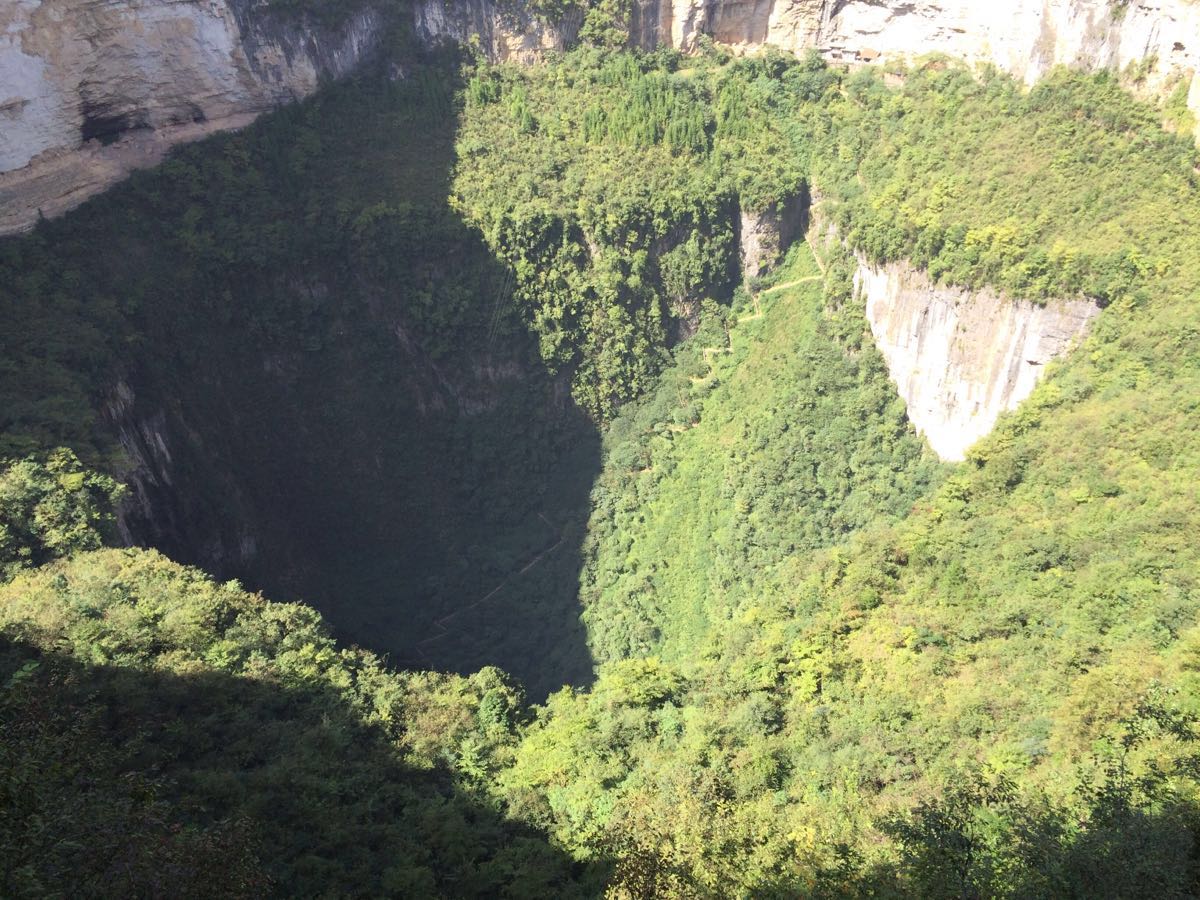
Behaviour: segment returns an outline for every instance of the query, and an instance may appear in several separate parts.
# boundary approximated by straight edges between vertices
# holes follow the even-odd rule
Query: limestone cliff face
[[[925,274],[903,263],[878,267],[861,260],[855,283],[866,299],[866,314],[876,343],[886,361],[893,381],[907,404],[909,418],[943,460],[961,460],[968,448],[992,429],[1000,413],[1014,408],[1032,392],[1049,362],[1065,353],[1084,336],[1099,309],[1087,299],[1052,301],[1043,306],[1006,298],[989,289],[971,291],[933,284]]]
[[[447,41],[468,45],[476,44],[492,61],[535,62],[548,51],[565,49],[576,39],[583,15],[577,10],[567,14],[561,21],[552,26],[541,23],[518,4],[506,4],[485,0],[418,0],[413,4],[415,32],[425,44]]]
[[[1130,63],[1156,58],[1156,63],[1147,76],[1154,90],[1169,78],[1193,77],[1200,68],[1200,8],[1187,0],[1129,0],[1123,4],[1105,0],[1011,0],[1005,3],[982,3],[969,0],[920,0],[916,2],[879,4],[854,0],[840,7],[822,28],[818,37],[824,47],[873,48],[885,55],[907,56],[935,51],[971,61],[990,62],[1031,82],[1059,63],[1086,68],[1124,68]]]
[[[374,47],[382,28],[379,14],[367,5],[337,28],[326,29],[297,20],[278,18],[245,0],[8,0],[0,5],[0,235],[74,206],[135,168],[156,163],[172,144],[246,124],[262,111],[312,92],[323,77],[340,77],[355,67]]]
[[[742,270],[746,278],[758,277],[765,274],[777,264],[796,238],[805,232],[807,209],[807,195],[799,195],[777,205],[773,205],[756,212],[742,207],[740,212],[737,232]]]
[[[368,0],[339,27],[329,28],[267,11],[261,0],[5,0],[0,3],[0,235],[31,226],[40,215],[51,216],[77,205],[135,168],[156,163],[171,145],[247,123],[263,110],[313,91],[321,78],[343,76],[373,49],[383,30],[383,8]],[[665,45],[693,51],[702,35],[746,52],[768,44],[798,53],[815,46],[835,60],[872,48],[888,59],[938,52],[975,62],[990,61],[1032,82],[1054,64],[1117,68],[1149,60],[1141,89],[1160,95],[1181,82],[1190,84],[1189,106],[1200,113],[1200,5],[1188,0],[1019,0],[988,4],[975,0],[634,0],[630,43],[648,49]],[[495,0],[412,0],[413,32],[427,44],[445,40],[478,45],[491,59],[529,62],[572,43],[581,23],[577,12],[552,27],[537,21],[520,3]]]
[[[801,51],[818,45],[822,22],[828,18],[824,7],[836,5],[836,0],[636,0],[633,19],[633,43],[647,49],[662,46],[671,46],[684,51],[695,50],[702,35],[739,49],[751,50],[768,43],[786,50]]]
[[[973,62],[990,62],[1032,83],[1057,63],[1091,69],[1123,69],[1131,63],[1152,62],[1140,87],[1148,93],[1160,95],[1182,81],[1190,83],[1189,107],[1200,112],[1200,6],[1188,0],[1013,0],[989,3],[978,0],[639,0],[633,42],[644,47],[667,45],[691,51],[702,34],[746,52],[767,44],[798,53],[816,47],[833,59],[848,59],[867,49],[879,52],[884,59],[909,58],[936,52]]]

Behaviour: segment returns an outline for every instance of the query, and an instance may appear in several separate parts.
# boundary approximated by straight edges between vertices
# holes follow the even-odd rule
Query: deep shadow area
[[[532,829],[506,819],[461,788],[444,769],[417,770],[403,760],[394,739],[382,726],[368,726],[347,697],[318,678],[287,683],[202,669],[189,674],[112,665],[84,665],[77,659],[0,636],[0,894],[6,897],[59,896],[220,897],[297,896],[594,896],[602,892],[606,866],[577,864]]]
[[[395,664],[468,673],[490,663],[517,674],[535,700],[564,684],[587,684],[592,668],[577,604],[580,546],[590,487],[600,465],[598,432],[569,400],[568,373],[549,374],[511,294],[512,278],[448,203],[454,158],[459,59],[450,51],[431,56],[398,45],[376,69],[264,118],[248,130],[180,149],[166,162],[28,236],[0,243],[0,310],[13,325],[0,340],[7,364],[0,372],[2,455],[66,442],[91,460],[123,467],[133,490],[123,518],[128,539],[282,599],[302,599],[319,607],[343,639],[386,653]]]

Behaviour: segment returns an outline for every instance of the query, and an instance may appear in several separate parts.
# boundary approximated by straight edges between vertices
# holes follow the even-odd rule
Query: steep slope
[[[56,886],[82,857],[101,886],[114,837],[132,834],[134,870],[256,890],[267,867],[285,895],[307,882],[429,895],[610,893],[616,896],[1191,896],[1196,894],[1200,464],[1194,437],[1200,422],[1200,157],[1109,77],[1057,73],[1027,93],[1017,79],[936,62],[891,77],[831,74],[818,60],[634,57],[586,50],[533,71],[475,66],[465,73],[461,124],[435,68],[405,80],[345,86],[131,181],[121,207],[92,206],[3,245],[5,453],[67,440],[105,459],[98,385],[134,396],[116,429],[170,453],[168,494],[229,503],[227,523],[283,508],[282,526],[302,526],[292,555],[352,587],[343,596],[365,632],[430,626],[437,640],[483,620],[470,652],[493,639],[537,676],[555,636],[547,611],[579,641],[575,595],[530,590],[545,558],[583,538],[542,509],[573,513],[580,481],[557,467],[598,435],[565,406],[568,389],[609,432],[595,493],[583,583],[592,647],[606,660],[589,689],[562,689],[526,719],[503,677],[390,676],[363,652],[337,649],[304,606],[274,606],[144,551],[87,552],[110,481],[63,462],[17,464],[3,480],[1,617],[15,647],[5,648],[3,784],[34,784],[0,834],[18,859],[48,816],[91,853],[49,845],[18,871]],[[1087,337],[943,479],[906,423],[851,287],[857,266],[910,266],[967,302],[989,290],[1030,303],[1085,295],[1102,307]],[[822,282],[801,246],[778,283],[735,286],[740,216],[812,195],[832,230]],[[77,771],[96,759],[79,829]]]
[[[77,896],[147,895],[252,897],[339,894],[595,896],[586,872],[529,829],[504,820],[443,764],[448,756],[510,752],[520,694],[494,669],[470,677],[392,674],[369,654],[337,648],[317,614],[306,606],[273,604],[144,550],[89,552],[0,586],[0,696],[3,706],[0,752],[5,808],[0,824],[0,883],[7,897],[35,897],[65,888]]]
[[[710,323],[682,349],[652,394],[623,412],[605,434],[606,465],[593,490],[581,599],[594,653],[599,661],[654,654],[673,660],[687,659],[703,644],[710,629],[755,592],[779,563],[836,541],[869,523],[902,516],[937,480],[939,469],[908,426],[877,351],[864,339],[861,309],[851,302],[847,284],[838,284],[835,296],[845,307],[826,314],[825,280],[806,245],[799,246],[776,276],[776,287],[765,287],[732,316]]]
[[[381,76],[343,85],[235,136],[222,136],[177,155],[157,171],[140,174],[108,196],[1,247],[4,364],[0,371],[0,453],[17,456],[65,443],[131,485],[121,516],[125,538],[289,599],[302,597],[332,611],[339,633],[410,663],[473,671],[490,661],[526,669],[531,689],[544,691],[586,679],[591,667],[573,606],[578,558],[563,532],[579,520],[598,452],[594,426],[569,405],[563,379],[547,372],[523,320],[508,302],[506,272],[446,202],[456,123],[453,95],[456,62],[432,59],[399,83]],[[445,637],[435,622],[486,595],[543,551],[562,543],[537,573],[538,608],[505,605],[512,645],[472,618]]]
[[[1197,156],[1191,144],[1160,132],[1152,111],[1133,102],[1108,79],[1061,76],[1025,96],[1008,80],[929,70],[892,92],[867,74],[851,78],[814,153],[817,177],[842,236],[878,264],[908,257],[963,285],[986,284],[1034,297],[1084,292],[1106,303],[1089,338],[982,441],[943,485],[896,526],[871,527],[832,551],[794,554],[768,573],[700,646],[671,660],[632,659],[603,669],[592,693],[558,695],[523,746],[507,789],[581,856],[619,835],[629,841],[630,884],[643,875],[665,895],[714,893],[733,882],[748,893],[833,892],[857,871],[857,888],[916,896],[958,896],[965,888],[986,896],[1058,895],[1187,896],[1194,891],[1195,780],[1185,775],[1196,738],[1197,555],[1198,397]],[[607,565],[635,578],[640,561],[619,543]],[[674,522],[658,518],[656,541],[672,547]],[[731,495],[754,485],[750,473],[724,486]],[[678,508],[688,508],[691,483],[680,480]],[[531,782],[544,802],[539,808],[521,794]]]
[[[762,184],[730,182],[710,156],[701,93],[677,114],[655,97],[663,137],[694,142],[682,157],[628,142],[627,121],[588,135],[577,125],[578,106],[565,107],[561,131],[544,112],[537,140],[525,130],[529,106],[552,96],[551,83],[521,69],[467,73],[465,122],[459,123],[456,58],[428,57],[395,81],[387,64],[249,128],[179,152],[159,170],[138,175],[107,197],[0,246],[0,304],[11,327],[0,336],[0,453],[18,456],[65,444],[130,484],[121,515],[122,537],[287,599],[304,598],[328,613],[340,636],[391,654],[400,664],[471,671],[490,663],[514,670],[534,696],[589,679],[592,661],[576,603],[588,490],[599,465],[598,421],[651,384],[673,341],[693,327],[706,294],[727,302],[738,260],[737,211],[804,196],[796,161]],[[660,92],[669,82],[662,64],[619,58],[602,71],[615,98],[627,82]],[[750,141],[723,128],[720,151],[763,159],[785,143],[769,124]],[[591,165],[606,156],[647,173],[648,182],[614,190],[611,170]],[[565,131],[583,149],[566,181],[531,181],[544,164],[566,166],[574,147],[552,138]],[[731,91],[759,70],[752,63],[732,74]],[[581,211],[574,189],[582,179],[591,202]],[[805,71],[818,89],[829,73]]]
[[[542,358],[555,370],[571,370],[575,401],[600,421],[610,420],[621,404],[648,391],[667,358],[664,350],[695,329],[705,300],[727,305],[749,251],[762,269],[778,255],[764,246],[796,231],[766,225],[777,219],[804,220],[806,203],[807,137],[802,130],[785,131],[773,111],[774,102],[819,96],[835,79],[818,63],[792,67],[789,84],[796,98],[755,93],[751,85],[775,66],[756,60],[726,68],[710,61],[688,68],[678,55],[637,56],[585,48],[542,66],[480,66],[468,83],[454,182],[455,204],[514,273],[514,302],[539,333]],[[762,241],[741,225],[762,225]]]
[[[1031,83],[1059,63],[1088,69],[1109,68],[1117,70],[1145,62],[1147,87],[1159,91],[1185,78],[1189,87],[1200,62],[1200,10],[1187,0],[1112,2],[1103,0],[1017,0],[1000,6],[961,0],[902,2],[872,2],[868,0],[786,0],[705,4],[688,0],[650,5],[659,15],[642,15],[650,25],[649,33],[639,34],[639,43],[693,49],[702,34],[732,46],[749,49],[767,44],[798,53],[815,46],[834,58],[854,60],[860,52],[870,49],[893,61],[936,52],[971,62],[989,62]]]

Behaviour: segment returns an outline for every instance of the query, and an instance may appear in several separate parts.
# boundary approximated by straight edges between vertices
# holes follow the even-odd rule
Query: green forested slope
[[[304,605],[273,604],[148,551],[108,550],[86,553],[17,578],[0,589],[0,706],[4,727],[0,735],[0,888],[7,897],[58,895],[69,885],[72,896],[364,896],[572,896],[586,872],[527,828],[499,817],[481,792],[490,772],[478,759],[502,760],[510,754],[520,695],[496,669],[486,669],[466,679],[434,674],[395,675],[362,651],[337,649],[314,610]],[[475,773],[477,788],[448,776],[449,761]]]
[[[902,516],[934,480],[939,467],[910,429],[878,353],[864,340],[862,310],[849,298],[849,284],[837,284],[844,306],[826,315],[825,282],[807,246],[802,244],[753,303],[715,320],[677,353],[675,366],[665,373],[651,395],[622,412],[606,432],[606,468],[593,490],[581,601],[593,651],[599,661],[658,652],[671,659],[693,654],[710,627],[756,591],[778,564],[882,518]]]
[[[1159,130],[1154,116],[1104,78],[1057,75],[1025,96],[1004,77],[977,83],[964,73],[934,68],[890,92],[868,75],[855,76],[829,108],[813,154],[823,210],[853,245],[877,259],[913,257],[941,277],[968,284],[989,283],[1032,295],[1089,293],[1107,304],[1090,340],[899,526],[873,526],[844,546],[809,558],[800,552],[772,571],[706,645],[672,666],[668,704],[631,735],[612,725],[601,700],[613,675],[603,676],[592,697],[556,698],[516,771],[541,786],[549,828],[582,847],[611,827],[655,834],[661,867],[694,887],[720,871],[721,848],[737,841],[737,865],[717,877],[761,891],[797,862],[810,844],[859,843],[878,811],[964,779],[963,766],[983,766],[985,783],[1016,782],[1038,804],[1065,803],[1089,843],[1111,822],[1085,803],[1095,758],[1122,758],[1141,774],[1171,769],[1174,737],[1137,757],[1107,757],[1121,725],[1160,680],[1183,688],[1173,701],[1194,715],[1197,534],[1197,324],[1200,320],[1195,150]],[[1064,866],[1063,843],[1017,831],[1002,802],[984,792],[975,796],[978,819],[947,808],[890,832],[938,844],[941,862],[911,869],[901,880],[922,895],[968,891],[1131,895],[1153,871],[1175,880],[1157,889],[1175,896],[1193,890],[1187,837],[1162,841],[1174,857],[1146,863],[1139,838],[1107,847],[1109,871],[1093,845],[1090,873]],[[618,538],[607,564],[623,578],[637,577],[636,560]],[[722,591],[709,588],[695,606],[722,605]],[[681,539],[664,520],[656,539],[669,546]],[[677,504],[693,502],[695,486],[681,479]],[[1172,781],[1175,799],[1193,796],[1194,783]],[[679,822],[678,809],[695,809],[692,831]],[[664,614],[661,629],[688,628]],[[1159,796],[1149,809],[1176,809]],[[751,472],[730,493],[754,484]]]
[[[259,121],[252,128],[185,148],[71,214],[0,245],[0,456],[19,457],[66,443],[88,461],[129,480],[122,442],[144,447],[140,483],[147,491],[128,511],[135,539],[149,541],[181,561],[202,563],[285,599],[302,598],[330,612],[339,635],[409,663],[471,671],[491,662],[520,670],[534,692],[586,679],[590,666],[573,605],[578,559],[567,546],[539,588],[537,613],[514,602],[498,604],[519,622],[500,635],[471,631],[472,620],[427,646],[438,619],[482,597],[580,523],[599,448],[593,425],[563,399],[561,379],[548,375],[526,323],[508,301],[506,270],[448,203],[456,130],[457,56],[445,54],[414,61],[409,78],[394,82],[376,69]],[[170,484],[154,473],[163,453],[170,456]],[[528,663],[541,655],[558,661],[539,670]]]
[[[612,415],[617,402],[646,390],[707,297],[727,303],[738,269],[733,227],[739,192],[767,203],[766,188],[732,185],[708,141],[679,157],[659,143],[699,115],[709,125],[709,87],[663,89],[679,59],[584,55],[538,73],[470,68],[460,80],[454,53],[405,60],[407,78],[393,81],[380,67],[234,134],[180,150],[166,163],[31,235],[0,243],[0,423],[0,453],[15,457],[65,443],[111,472],[125,469],[115,427],[171,454],[172,485],[152,481],[133,533],[185,561],[202,562],[284,597],[304,597],[329,612],[341,635],[393,654],[399,662],[471,670],[487,662],[518,669],[536,694],[585,679],[590,665],[574,602],[588,492],[600,462],[597,430],[562,394],[565,384],[595,421]],[[629,137],[641,118],[584,137],[572,94],[554,89],[556,80],[573,77],[581,94],[602,85],[610,101],[633,92],[661,126],[639,143]],[[737,99],[716,135],[725,155],[740,155],[747,123],[759,122],[759,157],[785,160],[778,184],[799,191],[804,156],[790,153],[754,103]],[[545,121],[528,135],[512,112],[521,96]],[[763,66],[755,63],[730,80],[734,99]],[[804,71],[818,88],[832,80],[825,71]],[[678,109],[662,97],[690,96]],[[467,606],[479,615],[446,619]]]
[[[813,174],[837,202],[831,212],[850,230],[849,241],[877,259],[909,258],[940,279],[966,285],[989,283],[1033,299],[1080,292],[1104,302],[1158,285],[1173,296],[1194,287],[1195,270],[1186,264],[1196,254],[1196,150],[1189,141],[1159,128],[1160,111],[1132,100],[1111,75],[1084,76],[1058,70],[1026,92],[1009,77],[990,72],[977,79],[964,68],[942,64],[910,72],[902,89],[889,92],[867,71],[848,79],[843,95],[832,106]]]
[[[113,484],[61,451],[46,465],[24,460],[0,473],[0,559],[6,579],[0,586],[0,893],[7,897],[354,895],[532,896],[590,894],[600,872],[575,864],[527,827],[502,819],[485,792],[497,769],[510,759],[523,712],[521,690],[496,669],[484,669],[468,678],[433,673],[395,674],[368,652],[337,647],[315,609],[301,604],[276,604],[146,550],[96,550],[112,522]]]
[[[5,627],[3,784],[15,812],[1,819],[9,892],[35,894],[83,858],[89,879],[105,879],[114,853],[128,854],[131,891],[165,871],[176,883],[212,886],[209,860],[221,862],[222,889],[293,894],[310,886],[457,896],[609,894],[616,896],[1187,896],[1197,894],[1198,534],[1200,254],[1197,154],[1109,79],[1058,73],[1028,93],[1008,78],[933,62],[891,89],[870,71],[843,78],[810,61],[606,55],[588,49],[529,71],[472,66],[465,75],[454,170],[432,192],[483,234],[471,257],[490,289],[488,253],[511,272],[512,291],[427,304],[420,335],[452,358],[462,317],[480,344],[530,332],[539,357],[605,430],[586,534],[553,524],[576,547],[596,680],[527,711],[503,676],[391,675],[365,652],[337,648],[305,606],[270,604],[145,551],[86,551],[98,543],[110,483],[64,460],[11,466],[4,481],[2,623]],[[847,287],[851,260],[835,252],[829,277],[757,294],[737,292],[731,215],[801,193],[807,181],[847,245],[877,260],[910,258],[943,279],[1038,297],[1086,293],[1105,304],[1090,338],[956,468],[935,466],[905,424]],[[3,250],[30,292],[9,301],[30,349],[87,268],[56,261],[52,227]],[[542,549],[502,529],[501,604],[473,608],[503,642],[544,612],[547,570],[518,568]],[[379,225],[364,262],[400,279],[425,230],[390,195],[379,211],[328,221],[320,202],[310,212],[329,240]],[[91,339],[52,345],[39,404],[14,451],[87,435],[55,426],[54,385],[65,377],[87,394]],[[529,483],[522,459],[554,459],[573,443],[566,432],[513,457],[491,455],[485,435],[464,437],[479,472]],[[359,176],[404,181],[407,164],[380,140]],[[222,270],[203,245],[242,222],[231,210],[227,223],[196,232],[196,254]],[[75,816],[81,757],[103,763]],[[800,247],[778,283],[817,275]],[[28,365],[16,364],[2,386],[21,398]],[[541,489],[570,511],[561,483],[546,475]],[[133,190],[173,191],[181,182],[147,179]],[[297,232],[301,255],[331,252]],[[503,491],[531,520],[539,505]],[[300,153],[304,141],[283,139],[275,153]],[[361,594],[350,610],[390,604]],[[525,425],[520,404],[496,412]],[[295,309],[275,323],[290,335]]]
[[[514,302],[539,336],[542,356],[551,368],[572,370],[575,400],[598,419],[609,420],[619,404],[650,389],[679,319],[693,320],[703,298],[727,301],[739,273],[735,228],[739,208],[754,211],[801,196],[808,162],[806,132],[772,112],[821,96],[833,79],[820,65],[788,66],[774,56],[725,67],[716,59],[682,70],[680,55],[669,52],[643,56],[584,49],[537,67],[504,66],[478,69],[467,86],[454,189],[455,204],[514,272]]]

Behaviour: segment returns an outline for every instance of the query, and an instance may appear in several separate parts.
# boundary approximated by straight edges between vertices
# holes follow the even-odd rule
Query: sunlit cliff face
[[[856,279],[866,301],[866,314],[877,345],[888,364],[889,374],[908,406],[908,417],[942,459],[961,461],[969,447],[990,432],[1001,412],[1012,410],[1032,392],[1050,361],[1067,353],[1085,335],[1099,307],[1084,299],[1054,300],[1042,305],[1006,298],[989,289],[974,291],[932,284],[927,275],[903,263],[878,267],[862,262]]]
[[[345,76],[373,51],[386,28],[385,6],[352,3],[339,24],[332,25],[234,0],[97,5],[83,0],[16,0],[0,8],[0,234],[18,231],[73,207],[138,168],[156,163],[171,145],[246,124],[263,110],[313,92],[321,78]],[[1056,64],[1127,71],[1136,89],[1159,96],[1183,87],[1191,110],[1200,109],[1200,7],[1183,0],[1115,5],[1103,0],[1017,0],[999,5],[960,0],[897,2],[810,0],[638,0],[629,19],[630,45],[647,49],[666,45],[693,52],[704,35],[744,53],[769,45],[797,53],[816,47],[832,60],[854,59],[869,51],[874,65],[934,53],[997,65],[1032,82]],[[425,46],[447,41],[475,44],[489,59],[531,62],[574,41],[582,19],[576,10],[554,24],[540,21],[524,10],[486,0],[418,0],[400,15],[412,17],[412,34]]]

